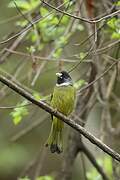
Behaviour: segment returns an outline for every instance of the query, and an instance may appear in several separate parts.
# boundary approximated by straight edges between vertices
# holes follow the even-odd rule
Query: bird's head
[[[56,73],[57,79],[57,84],[55,85],[60,86],[64,86],[73,85],[72,79],[70,75],[67,73],[69,72],[63,71]]]

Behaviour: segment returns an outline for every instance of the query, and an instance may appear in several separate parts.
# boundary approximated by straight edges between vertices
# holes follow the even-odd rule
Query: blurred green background
[[[27,106],[28,111],[28,115],[24,116],[20,124],[14,125],[11,114],[12,110],[10,109],[0,109],[0,180],[15,180],[23,174],[25,170],[29,167],[29,174],[33,176],[36,167],[41,161],[40,170],[40,175],[51,175],[55,176],[57,171],[61,170],[61,164],[64,158],[64,154],[58,155],[50,153],[44,146],[50,130],[50,115],[34,105]],[[58,71],[57,63],[47,63],[44,69],[41,73],[34,86],[31,86],[31,82],[34,77],[34,72],[32,72],[32,61],[28,58],[22,57],[15,55],[11,55],[13,56],[8,57],[3,64],[0,64],[0,68],[5,71],[12,75],[16,76],[16,78],[20,83],[37,92],[44,96],[51,94],[56,81],[55,73]],[[8,8],[9,0],[0,0],[0,40],[4,39],[8,34],[12,32],[16,32],[15,21],[8,22],[7,19],[14,16],[18,15],[17,9]],[[100,133],[101,106],[97,102],[89,115],[86,127],[91,132],[99,138]],[[24,99],[17,94],[0,83],[0,106],[11,106],[23,101]],[[81,51],[82,53],[82,46],[79,51],[79,46],[73,46],[72,44],[78,43],[82,41],[86,36],[85,28],[83,32],[76,31],[71,38],[70,42],[64,49],[63,56],[68,57],[78,53]],[[108,167],[108,171],[111,171],[111,159],[109,158],[104,159],[103,154],[98,148],[90,143],[84,138],[84,141],[91,151],[94,152],[95,156],[98,157],[101,164],[105,161],[107,161]],[[81,156],[80,154],[75,162],[73,173],[73,180],[82,180],[84,176],[83,168],[81,165]],[[87,76],[85,77],[84,73],[88,66],[87,64],[82,64],[79,69],[76,69],[72,74],[74,81],[78,80],[79,78],[83,79],[87,79]],[[118,138],[112,140],[112,137],[106,137],[105,142],[116,150],[120,152],[120,142]],[[27,46],[29,46],[29,41],[23,41],[22,44],[18,50],[21,51],[25,51]],[[64,146],[66,147],[67,142],[67,138],[68,132],[70,128],[66,126],[64,136]],[[91,165],[86,158],[85,161],[86,169],[91,170]],[[28,130],[29,128],[31,129],[28,133],[13,141],[17,137],[19,137],[21,133]],[[65,64],[66,69],[69,69],[73,64]],[[114,116],[115,120],[119,119],[119,113]],[[42,55],[44,56],[47,52],[44,51]],[[6,43],[2,47],[6,47]],[[92,173],[96,175],[96,171]],[[39,125],[35,125],[36,122]],[[13,74],[16,72],[16,75]],[[21,65],[21,69],[19,68]],[[15,70],[20,69],[17,71]]]

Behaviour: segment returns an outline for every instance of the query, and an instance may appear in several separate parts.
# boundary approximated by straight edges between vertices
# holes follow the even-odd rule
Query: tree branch
[[[29,24],[20,31],[15,34],[12,36],[11,36],[8,38],[2,41],[0,41],[0,45],[7,43],[13,39],[17,38],[19,36],[24,33],[30,31],[28,30],[32,30],[31,29],[34,25],[38,23],[42,20],[48,17],[52,14],[53,14],[53,11],[51,11],[51,12],[44,16],[43,17],[39,16],[35,17],[31,22],[30,24]],[[56,8],[59,8],[63,6],[63,4],[62,4],[58,7]]]
[[[79,94],[83,91],[90,87],[92,85],[104,76],[110,71],[113,67],[114,66],[119,62],[116,61],[110,65],[106,70],[93,81],[88,84],[82,88],[80,89]]]
[[[4,84],[6,85],[13,90],[30,101],[34,104],[38,106],[47,112],[55,116],[66,123],[67,124],[77,131],[85,137],[91,142],[96,145],[105,152],[115,159],[120,162],[120,154],[119,154],[113,150],[90,133],[84,128],[78,124],[74,121],[69,118],[68,118],[61,113],[54,109],[44,102],[40,101],[37,101],[33,96],[17,85],[8,79],[6,78],[2,75],[0,75],[0,81]]]
[[[103,169],[97,162],[94,156],[88,149],[89,148],[86,148],[83,144],[83,152],[87,157],[96,169],[100,174],[104,180],[109,180],[109,179],[103,170]]]
[[[103,21],[101,20],[106,20],[107,19],[115,16],[120,13],[120,10],[118,10],[114,12],[100,18],[95,20],[91,20],[81,17],[74,15],[71,14],[66,12],[67,11],[63,11],[50,4],[43,0],[40,0],[40,1],[52,9],[56,10],[56,11],[68,16],[82,21],[89,23],[97,23]]]

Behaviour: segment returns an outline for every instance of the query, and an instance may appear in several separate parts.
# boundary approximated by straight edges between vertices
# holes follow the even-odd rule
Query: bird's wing
[[[52,101],[53,95],[52,93],[51,95],[51,100],[49,101]],[[51,113],[51,118],[53,121],[53,115]]]

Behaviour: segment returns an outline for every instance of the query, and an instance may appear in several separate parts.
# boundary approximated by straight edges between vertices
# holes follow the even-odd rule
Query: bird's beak
[[[57,78],[58,77],[61,77],[62,73],[56,73]]]

